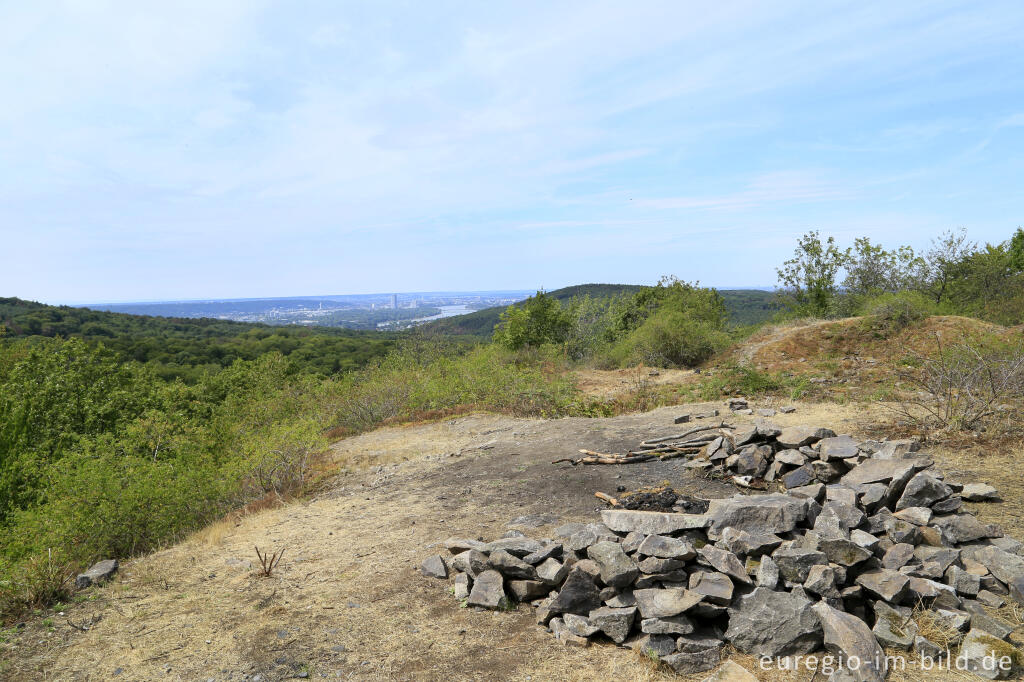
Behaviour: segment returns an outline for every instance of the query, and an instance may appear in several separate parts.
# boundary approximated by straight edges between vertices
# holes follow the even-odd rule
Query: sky
[[[847,245],[860,235],[885,245],[925,248],[936,234],[962,226],[978,242],[1001,242],[1024,220],[1024,5],[1018,2],[521,2],[265,2],[254,0],[150,3],[85,0],[26,3],[0,2],[0,294],[50,302],[100,302],[419,291],[555,288],[585,282],[653,283],[665,274],[718,287],[770,287],[800,235],[815,228]]]

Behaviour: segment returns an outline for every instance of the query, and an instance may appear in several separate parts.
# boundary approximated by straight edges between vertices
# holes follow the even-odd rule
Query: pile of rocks
[[[887,670],[882,647],[912,650],[933,659],[948,655],[946,645],[959,643],[958,665],[990,678],[1007,676],[1023,659],[1008,639],[1015,626],[988,613],[1011,599],[1024,604],[1024,551],[1020,542],[1004,537],[1000,527],[984,524],[961,508],[961,501],[995,499],[993,488],[948,482],[912,441],[858,441],[823,428],[759,426],[708,445],[708,458],[722,457],[731,469],[779,475],[788,488],[785,492],[711,500],[705,513],[671,513],[610,509],[602,512],[602,523],[568,524],[556,529],[554,538],[535,540],[514,531],[493,542],[452,538],[444,543],[451,556],[433,555],[422,564],[423,573],[443,579],[454,573],[454,595],[471,607],[507,609],[516,601],[535,605],[537,620],[567,645],[585,646],[596,637],[655,655],[679,673],[693,673],[716,667],[724,643],[756,656],[785,657],[826,650],[863,663],[838,679],[882,680]],[[928,632],[944,631],[945,641],[929,641],[917,623],[928,622]],[[991,671],[991,659],[1004,661]]]

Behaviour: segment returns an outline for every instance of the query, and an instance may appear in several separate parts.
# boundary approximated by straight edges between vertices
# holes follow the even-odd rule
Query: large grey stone
[[[685,612],[697,605],[702,599],[702,595],[683,588],[652,588],[634,590],[633,594],[642,618],[661,618],[675,616]]]
[[[521,558],[538,551],[542,550],[543,546],[538,541],[523,537],[514,537],[510,538],[503,538],[487,543],[481,551],[488,553],[500,550],[506,551],[516,557]]]
[[[502,609],[508,607],[508,600],[503,588],[503,579],[500,573],[494,570],[487,570],[480,573],[474,580],[467,602],[471,606],[478,606],[490,609]]]
[[[556,586],[561,584],[565,579],[571,566],[562,563],[555,559],[551,558],[543,562],[537,568],[537,576],[543,581],[549,585]]]
[[[111,578],[117,571],[119,567],[119,562],[115,559],[109,559],[98,562],[91,566],[88,570],[81,574],[77,575],[74,586],[78,589],[84,589],[94,584],[100,584]]]
[[[894,479],[901,479],[905,477],[907,481],[916,468],[912,461],[899,460],[868,459],[858,465],[848,472],[842,479],[843,485],[854,486],[873,483],[888,483]]]
[[[686,615],[678,615],[665,618],[649,618],[641,621],[641,631],[650,634],[689,634],[695,631],[694,621]]]
[[[828,563],[828,559],[824,553],[816,550],[797,547],[783,547],[776,551],[772,556],[776,563],[783,578],[796,583],[803,583],[807,578],[811,567],[815,565],[824,565]]]
[[[478,550],[471,549],[457,554],[452,561],[452,565],[455,570],[468,574],[471,578],[475,578],[482,572],[490,569],[491,567],[488,561],[488,557]]]
[[[847,679],[865,682],[883,682],[887,671],[885,655],[868,626],[864,621],[851,614],[839,611],[822,602],[814,606],[813,610],[820,622],[825,648],[835,654],[850,662],[846,667]]]
[[[791,531],[807,517],[807,500],[779,494],[768,495],[736,496],[729,498],[712,500],[706,515],[711,519],[708,532],[712,539],[720,538],[722,530],[729,527],[749,532],[780,533]]]
[[[424,560],[420,567],[421,572],[424,576],[442,579],[447,579],[448,575],[448,568],[446,563],[441,555],[433,555]]]
[[[626,555],[618,543],[606,541],[602,541],[588,547],[588,557],[597,563],[600,569],[601,580],[607,585],[621,587],[631,584],[638,576],[640,571],[632,558]]]
[[[683,530],[705,528],[710,523],[711,519],[705,515],[691,514],[683,514],[612,509],[601,511],[602,519],[607,527],[616,532],[625,533],[636,531],[646,535],[659,534],[669,534]]]
[[[812,610],[812,602],[799,595],[758,587],[752,592],[739,598],[729,612],[729,626],[724,638],[742,652],[760,656],[783,656],[809,653],[818,649],[822,642],[822,629],[818,618]]]
[[[685,675],[708,671],[718,666],[721,660],[721,650],[717,648],[710,648],[693,652],[681,652],[662,657],[661,660],[676,673]]]
[[[835,437],[835,432],[828,428],[804,426],[790,426],[782,429],[781,433],[776,438],[776,442],[784,448],[791,449],[813,444],[824,438]]]
[[[852,541],[853,533],[859,531],[851,531],[851,541],[843,538],[822,539],[819,543],[819,548],[825,555],[829,562],[848,567],[858,564],[870,558],[873,553],[868,549]],[[869,537],[877,543],[877,539],[865,533]]]
[[[902,495],[898,500],[896,506],[896,512],[911,507],[929,507],[934,503],[946,498],[952,494],[952,490],[941,481],[937,479],[927,472],[923,471],[914,475],[906,485]]]
[[[454,580],[453,590],[455,598],[460,601],[468,598],[470,592],[471,580],[468,574],[464,573],[457,573]]]
[[[586,615],[602,605],[600,591],[595,584],[593,575],[576,564],[570,570],[566,579],[557,595],[548,606],[550,612],[554,614],[571,613]]]
[[[965,484],[960,494],[963,500],[974,502],[997,501],[999,497],[997,490],[990,485],[982,483]]]
[[[858,456],[859,450],[859,442],[855,440],[849,435],[844,434],[836,437],[822,439],[818,444],[818,449],[822,460],[827,461],[831,459],[847,459]]]
[[[958,544],[986,538],[990,536],[990,530],[977,519],[973,514],[965,513],[933,517],[931,525],[941,531],[944,537],[953,543]]]
[[[760,587],[766,587],[773,590],[776,588],[780,577],[780,572],[776,563],[771,556],[766,555],[760,558],[757,574],[757,585]]]
[[[974,629],[981,629],[1001,639],[1007,640],[1012,632],[1015,630],[1015,625],[989,614],[981,603],[977,601],[967,599],[962,602],[962,608],[966,611],[971,614],[971,627]]]
[[[1007,586],[1011,597],[1019,603],[1024,604],[1024,557],[1010,553],[993,545],[989,545],[977,549],[972,553],[972,558],[984,565],[996,578]]]
[[[677,559],[685,561],[696,557],[696,552],[692,545],[684,540],[655,534],[644,539],[637,550],[640,555]]]
[[[872,630],[876,638],[883,646],[908,650],[912,647],[920,629],[911,617],[912,613],[910,608],[895,608],[882,601],[876,601],[873,605],[875,617],[875,624]]]
[[[734,588],[733,582],[726,574],[710,571],[696,571],[689,575],[689,589],[694,593],[701,596],[705,602],[723,606],[729,604],[732,600]]]
[[[732,552],[740,556],[757,557],[773,551],[781,545],[782,539],[776,535],[771,533],[753,532],[731,528],[725,528],[722,532],[722,544]]]
[[[589,614],[590,622],[615,642],[621,644],[628,636],[637,612],[637,607],[614,608],[605,606],[594,609]]]
[[[489,558],[489,562],[494,569],[498,571],[504,576],[511,579],[532,580],[538,579],[537,572],[534,567],[504,550],[491,551]]]
[[[981,677],[988,679],[1005,679],[1011,676],[1021,659],[1021,652],[1009,644],[980,629],[971,629],[964,638],[957,661],[962,661],[966,669]]]
[[[863,573],[856,578],[856,583],[862,587],[868,592],[888,602],[898,602],[906,593],[910,578],[896,571],[885,569],[880,569]]]
[[[486,543],[479,541],[470,539],[456,538],[452,537],[444,541],[444,546],[453,556],[472,549],[480,550],[486,546]]]
[[[746,572],[743,563],[731,552],[709,545],[707,545],[700,549],[698,553],[703,562],[720,572],[729,576],[740,583],[753,584]]]
[[[509,580],[508,585],[509,589],[517,601],[522,602],[527,602],[542,598],[548,595],[553,587],[541,581],[533,580]]]

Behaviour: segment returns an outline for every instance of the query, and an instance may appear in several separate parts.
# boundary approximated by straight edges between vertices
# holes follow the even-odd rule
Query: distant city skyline
[[[891,248],[905,243],[922,250],[942,231],[962,227],[978,242],[1001,242],[1024,222],[1024,52],[1024,5],[1013,1],[802,2],[680,2],[347,3],[219,2],[131,3],[115,0],[102,3],[8,3],[0,13],[0,90],[6,95],[0,113],[0,295],[52,302],[122,301],[292,297],[311,291],[349,292],[550,289],[590,282],[653,284],[664,274],[721,288],[769,288],[800,235],[815,228],[847,245],[860,235]]]

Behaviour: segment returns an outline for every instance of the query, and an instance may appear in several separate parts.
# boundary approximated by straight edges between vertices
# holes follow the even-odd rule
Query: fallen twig
[[[602,492],[595,492],[594,494],[597,498],[602,500],[608,503],[612,506],[619,506],[619,501],[615,498]]]

